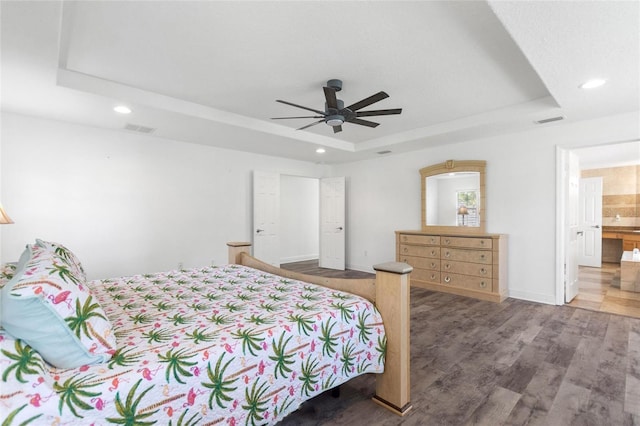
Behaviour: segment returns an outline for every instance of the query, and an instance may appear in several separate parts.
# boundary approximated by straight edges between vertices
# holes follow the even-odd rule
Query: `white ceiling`
[[[75,122],[103,128],[122,129],[128,123],[154,128],[154,136],[298,159],[331,163],[376,157],[378,151],[400,152],[533,128],[535,120],[562,115],[567,119],[547,126],[640,110],[640,2],[540,1],[273,1],[7,2],[0,2],[2,31],[1,54],[2,110]],[[324,109],[323,85],[331,78],[343,79],[344,85],[338,96],[347,105],[383,90],[391,96],[365,109],[404,108],[401,115],[367,118],[381,124],[375,129],[346,123],[337,135],[324,123],[305,130],[294,130],[315,120],[270,120],[271,117],[309,115],[307,111],[274,102],[281,99],[320,110]],[[607,78],[607,85],[587,92],[577,86],[591,77]],[[132,107],[133,113],[124,117],[111,109],[122,102]],[[314,152],[320,145],[328,150],[323,156]]]

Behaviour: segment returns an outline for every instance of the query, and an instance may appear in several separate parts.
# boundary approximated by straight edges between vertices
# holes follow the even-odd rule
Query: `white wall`
[[[281,198],[280,209],[280,263],[284,263],[315,259],[319,257],[319,180],[315,178],[295,176],[281,175],[281,183],[280,194]]]
[[[227,263],[226,241],[251,241],[251,171],[257,169],[306,176],[321,176],[323,167],[310,163],[209,147],[117,131],[112,131],[5,113],[2,117],[1,156],[2,199],[16,223],[2,228],[2,262],[18,259],[25,244],[32,242],[36,237],[61,242],[74,251],[83,262],[91,279],[173,269],[182,261],[185,267]]]
[[[638,138],[640,130],[638,114],[634,113],[585,122],[539,127],[531,131],[425,149],[420,151],[387,156],[372,160],[340,165],[333,168],[333,175],[347,175],[348,189],[348,247],[347,258],[348,268],[369,270],[372,264],[393,260],[395,256],[395,230],[420,230],[420,168],[449,160],[487,160],[486,191],[487,232],[509,234],[508,260],[509,292],[513,297],[555,304],[555,279],[556,257],[555,253],[556,177],[556,145],[570,148]]]
[[[2,114],[1,163],[2,201],[17,224],[4,226],[2,232],[2,261],[9,261],[18,257],[24,245],[37,237],[60,241],[71,247],[86,264],[90,277],[106,277],[174,268],[181,261],[186,266],[226,262],[226,240],[251,240],[251,170],[258,169],[302,176],[347,176],[347,263],[350,268],[371,271],[372,265],[395,259],[395,230],[420,228],[420,168],[450,159],[487,161],[486,192],[487,232],[509,234],[509,293],[514,297],[549,303],[555,303],[556,145],[569,149],[617,141],[639,139],[640,131],[637,112],[586,122],[539,127],[532,131],[437,147],[365,161],[332,166],[327,174],[324,167],[308,163],[226,150],[9,114]]]

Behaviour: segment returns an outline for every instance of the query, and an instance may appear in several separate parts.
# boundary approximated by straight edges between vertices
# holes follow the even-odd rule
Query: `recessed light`
[[[607,80],[603,79],[598,79],[593,79],[589,80],[581,85],[579,87],[583,89],[590,89],[599,87],[605,84]]]
[[[317,150],[316,148],[316,153],[321,154],[326,152],[327,151],[323,148],[318,148]]]
[[[124,105],[121,105],[114,107],[114,111],[119,113],[122,114],[128,114],[132,112],[132,110],[128,107]]]

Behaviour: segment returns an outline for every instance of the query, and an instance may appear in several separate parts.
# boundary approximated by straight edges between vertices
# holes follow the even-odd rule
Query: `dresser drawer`
[[[400,243],[414,244],[419,245],[440,245],[441,238],[440,236],[426,235],[420,235],[400,234]]]
[[[459,237],[455,237],[443,236],[441,239],[441,245],[444,247],[460,247],[464,248],[487,249],[492,249],[492,238],[481,238]]]
[[[460,262],[459,261],[443,260],[441,269],[443,273],[448,273],[461,274],[481,277],[486,278],[492,278],[492,266],[480,263]]]
[[[442,248],[441,253],[441,258],[444,262],[446,260],[457,261],[478,263],[492,265],[492,252],[488,251],[478,250],[480,251],[469,250],[450,248]]]
[[[441,254],[441,248],[434,246],[422,246],[401,244],[399,254],[400,257],[405,256],[413,256],[433,258],[440,258]]]
[[[406,263],[415,268],[427,269],[428,270],[435,270],[439,271],[441,263],[440,259],[432,258],[421,257],[411,256],[400,256],[398,260],[402,262]]]
[[[492,279],[450,273],[442,272],[441,275],[442,278],[441,283],[446,286],[450,286],[454,287],[487,292],[492,292]]]
[[[441,279],[441,273],[438,271],[422,269],[416,269],[415,267],[411,273],[411,280],[431,282],[440,283]]]

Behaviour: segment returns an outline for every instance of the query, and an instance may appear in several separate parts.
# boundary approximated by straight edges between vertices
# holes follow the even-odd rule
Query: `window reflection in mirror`
[[[459,172],[455,173],[447,173],[426,177],[426,202],[427,224],[441,226],[459,226],[476,227],[480,226],[479,213],[479,202],[480,174],[476,172]]]

